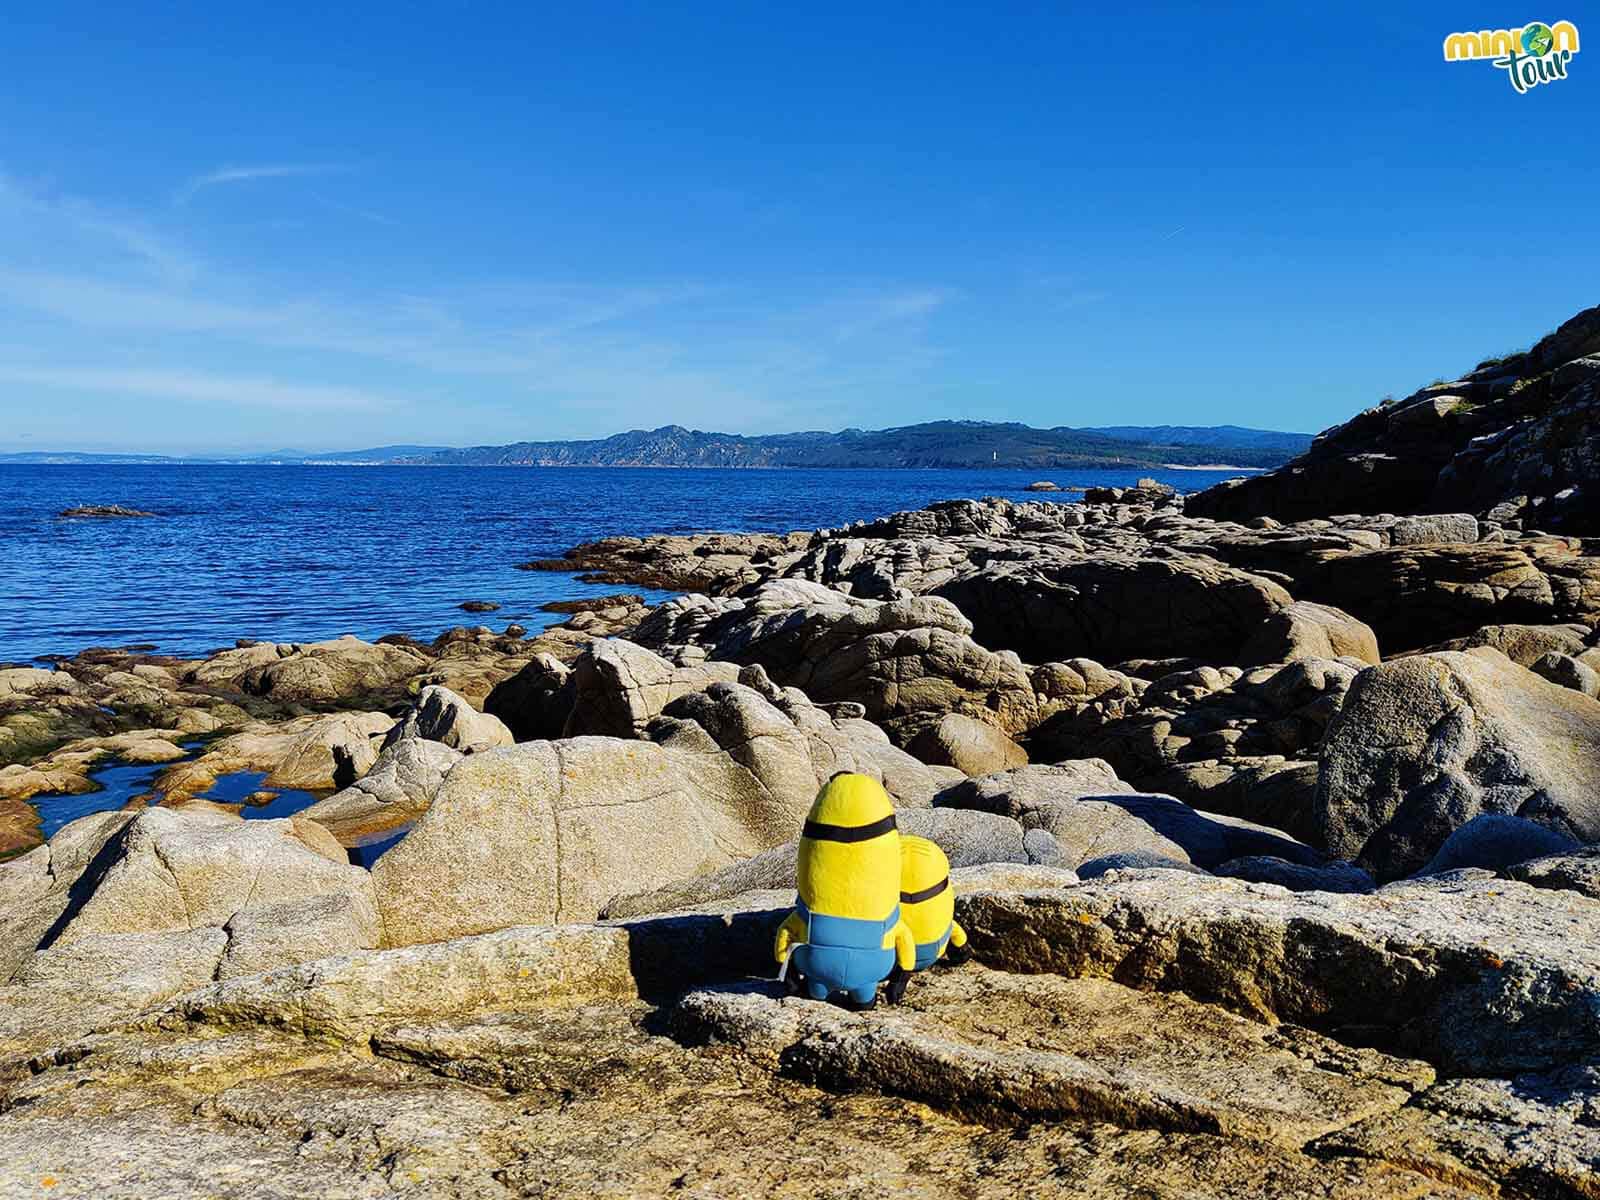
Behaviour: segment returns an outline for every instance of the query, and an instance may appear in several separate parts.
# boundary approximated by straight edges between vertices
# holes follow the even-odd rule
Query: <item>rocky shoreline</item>
[[[609,581],[683,593],[652,608],[632,594],[580,605],[549,631],[455,629],[436,639],[244,645],[197,660],[92,650],[45,668],[0,669],[0,939],[0,1190],[57,1196],[721,1196],[1600,1197],[1600,546],[1576,475],[1599,436],[1600,309],[1523,355],[1386,408],[1362,415],[1279,472],[1186,499],[1161,486],[1092,490],[1079,501],[953,501],[832,530],[602,539],[552,564]],[[914,978],[904,1006],[857,1013],[787,997],[769,978],[770,935],[794,896],[794,839],[817,786],[841,769],[882,780],[904,828],[946,851],[975,962]],[[1346,493],[1315,514],[1295,488],[1411,472],[1420,408],[1471,435],[1392,511],[1369,511],[1396,488]],[[33,797],[87,792],[108,762],[148,764],[149,792],[41,837]],[[1469,457],[1533,440],[1551,469],[1446,507]],[[241,774],[315,802],[266,820],[214,790]]]

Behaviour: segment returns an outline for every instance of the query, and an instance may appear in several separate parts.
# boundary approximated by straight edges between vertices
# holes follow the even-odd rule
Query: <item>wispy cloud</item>
[[[365,222],[389,228],[401,228],[401,222],[374,211],[345,204],[328,198],[320,194],[313,193],[311,198],[317,203],[331,211],[354,217]]]
[[[173,197],[178,204],[185,204],[201,191],[214,186],[278,178],[327,175],[344,173],[354,169],[351,164],[333,163],[303,163],[299,164],[273,164],[242,166],[227,166],[190,178]]]
[[[291,383],[267,378],[229,376],[181,369],[44,367],[0,366],[0,381],[31,386],[125,396],[296,411],[380,411],[391,405],[389,400],[375,393],[348,387]]]
[[[201,258],[206,226],[200,213],[178,215],[164,206],[136,214],[26,186],[0,174],[0,329],[9,329],[10,345],[0,344],[0,401],[8,405],[36,389],[78,393],[132,438],[179,426],[202,404],[219,435],[272,427],[278,413],[314,413],[325,444],[364,437],[373,412],[396,417],[395,438],[480,440],[596,435],[632,426],[670,421],[750,432],[856,423],[860,395],[922,380],[942,353],[928,335],[929,319],[962,293],[928,281],[809,281],[788,287],[735,279],[554,280],[507,275],[497,279],[429,276],[411,288],[361,286],[359,280],[254,270],[245,262]],[[190,181],[190,191],[233,182],[338,169],[333,163],[226,168]],[[18,422],[15,433],[56,428],[45,404],[35,420]]]

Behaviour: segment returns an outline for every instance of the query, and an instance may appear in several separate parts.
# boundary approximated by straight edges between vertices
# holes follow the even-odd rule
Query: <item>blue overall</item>
[[[858,1004],[867,1005],[874,1001],[879,983],[889,976],[895,963],[895,950],[883,948],[883,941],[893,930],[900,918],[899,905],[882,921],[840,917],[811,912],[798,896],[795,909],[808,923],[808,938],[792,950],[790,967],[802,974],[805,993],[813,999],[824,1000],[834,992],[844,991]]]
[[[950,939],[953,929],[953,922],[939,938],[932,942],[916,944],[916,956],[914,970],[924,970],[936,962],[944,950]]]

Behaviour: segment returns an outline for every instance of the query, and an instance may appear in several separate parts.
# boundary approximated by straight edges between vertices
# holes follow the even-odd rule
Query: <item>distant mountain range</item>
[[[1038,429],[1017,423],[940,421],[875,431],[855,429],[754,436],[692,430],[677,425],[621,433],[603,439],[533,442],[463,448],[399,445],[344,452],[310,454],[289,450],[245,457],[186,457],[31,452],[0,455],[0,463],[50,463],[111,464],[223,462],[262,464],[472,466],[699,467],[783,468],[788,467],[963,468],[994,467],[1064,468],[1192,466],[1212,463],[1264,469],[1280,465],[1309,448],[1311,435],[1226,426],[1204,427],[1178,426]]]

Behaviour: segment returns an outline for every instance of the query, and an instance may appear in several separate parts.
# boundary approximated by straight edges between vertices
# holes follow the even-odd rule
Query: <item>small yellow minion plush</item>
[[[870,1008],[876,1001],[878,984],[898,967],[903,973],[914,969],[916,946],[900,912],[901,868],[900,841],[890,798],[878,782],[860,774],[841,773],[828,781],[819,792],[807,818],[797,852],[797,903],[776,934],[774,953],[792,990],[821,1001],[840,991],[858,1008]]]
[[[954,895],[947,856],[937,844],[927,839],[910,835],[900,835],[901,872],[900,899],[902,919],[911,931],[916,945],[913,971],[929,968],[949,951],[950,961],[955,962],[966,958],[961,952],[967,941],[966,933],[954,918]],[[890,983],[889,999],[897,1004],[904,992],[908,975],[896,972]]]

